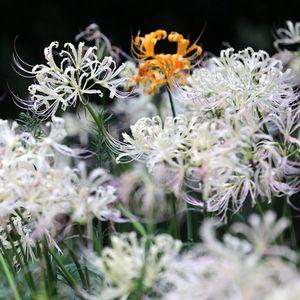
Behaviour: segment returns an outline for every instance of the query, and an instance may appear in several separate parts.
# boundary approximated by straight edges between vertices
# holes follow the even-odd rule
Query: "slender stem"
[[[15,245],[10,233],[8,232],[6,232],[6,233],[16,257],[16,259],[19,263],[22,270],[25,270],[24,276],[29,286],[30,290],[32,294],[35,294],[35,287],[31,272],[28,265],[28,261],[26,259],[25,252],[24,254],[23,246],[20,240],[20,238],[18,235],[18,240],[20,252],[23,256],[24,260],[24,263]],[[17,231],[14,224],[12,220],[12,218],[10,218],[10,223],[12,226],[14,231],[17,232]]]
[[[47,250],[49,247],[45,237],[45,239],[43,241],[43,249],[46,250],[45,253],[44,257],[46,264],[47,273],[48,283],[45,279],[45,285],[47,292],[48,296],[51,297],[57,296],[57,288],[56,290],[57,283],[57,279],[54,273],[54,271],[52,265],[51,259],[48,254],[47,251]]]
[[[98,219],[97,222],[98,222],[97,226],[98,232],[98,237],[99,239],[97,244],[101,247],[96,247],[98,250],[98,254],[100,255],[103,248],[103,236],[102,225],[102,221]]]
[[[88,102],[82,94],[81,98],[82,96],[82,101],[86,107],[93,118],[98,127],[100,132],[104,133],[103,127],[100,121],[89,104]]]
[[[255,198],[256,205],[260,214],[263,219],[264,217],[264,213],[262,208],[257,198]]]
[[[169,97],[171,108],[174,119],[176,116],[174,105],[171,93],[170,92],[170,87],[168,83],[167,86],[167,90]]]
[[[15,299],[18,300],[20,299],[17,289],[15,285],[12,277],[6,264],[1,251],[0,252],[0,262],[2,266],[7,279],[11,288]]]
[[[285,201],[284,205],[283,210],[281,217],[285,217],[287,213],[287,204]],[[286,231],[282,231],[280,235],[280,244],[283,245],[284,233]],[[290,220],[290,224],[292,221],[293,220]]]
[[[118,207],[124,215],[125,217],[129,218],[132,222],[132,224],[135,228],[143,237],[147,237],[147,234],[145,229],[141,223],[137,221],[134,215],[122,205],[118,205]]]
[[[4,255],[6,260],[7,260],[7,264],[8,264],[12,273],[15,278],[17,275],[13,266],[13,264],[6,250],[6,249],[3,244],[0,238],[0,253],[2,248],[2,251]]]
[[[172,224],[175,228],[175,230],[174,235],[173,235],[175,239],[180,239],[180,231],[177,216],[176,200],[173,193],[172,195],[171,193],[171,201],[172,209],[173,213]]]
[[[269,209],[269,210],[273,210],[274,209],[275,201],[276,203],[276,198],[273,194],[271,201],[272,202],[268,205]]]
[[[204,220],[209,217],[206,207],[206,202],[203,202],[203,220]]]
[[[56,255],[53,250],[49,247],[48,246],[48,251],[54,259],[59,267],[60,267],[63,273],[66,277],[69,282],[69,283],[76,291],[78,290],[76,281],[74,279],[70,273],[68,271],[64,265],[61,261]]]
[[[287,214],[290,221],[290,225],[289,228],[290,226],[291,239],[293,248],[295,252],[299,255],[298,251],[297,242],[295,234],[295,231],[292,218],[291,210],[289,205],[286,205],[287,210]]]
[[[175,198],[173,194],[171,195],[171,199],[173,214],[173,220],[175,228],[175,232],[174,237],[178,239],[180,239],[180,231],[177,216],[177,212]],[[192,230],[192,217],[191,212],[187,211],[187,224],[188,222],[187,231],[189,241],[193,237]],[[173,101],[172,96],[170,92],[170,87],[168,83],[167,84],[167,90],[169,97],[173,118],[177,117],[176,116],[176,114]]]
[[[193,242],[193,224],[192,213],[191,208],[192,210],[192,205],[189,203],[187,203],[187,234],[188,242]]]
[[[90,213],[87,217],[86,231],[87,233],[87,244],[89,251],[93,251],[93,223],[92,225],[93,220],[92,216]]]

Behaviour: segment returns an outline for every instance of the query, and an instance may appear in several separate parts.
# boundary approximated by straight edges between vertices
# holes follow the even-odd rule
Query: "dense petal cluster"
[[[44,52],[47,65],[41,64],[34,66],[30,72],[36,79],[36,83],[29,86],[29,91],[31,96],[31,100],[24,100],[17,98],[25,108],[31,107],[37,113],[45,116],[54,115],[60,104],[63,110],[70,106],[76,106],[78,100],[85,104],[83,100],[84,95],[96,94],[102,97],[101,87],[107,88],[110,92],[110,98],[127,96],[127,94],[117,90],[118,86],[128,79],[127,77],[120,78],[116,78],[125,67],[125,63],[118,67],[111,56],[107,56],[100,62],[94,52],[98,49],[95,47],[90,47],[86,50],[83,42],[80,42],[77,50],[71,42],[64,45],[68,50],[62,50],[59,55],[63,58],[58,66],[54,60],[53,48],[58,48],[58,42],[52,42],[49,47],[46,47]],[[16,64],[23,69],[17,59],[15,59]]]
[[[237,53],[231,48],[221,51],[220,58],[212,58],[209,66],[195,70],[188,80],[189,84],[179,88],[175,95],[181,103],[196,113],[202,115],[220,115],[226,108],[234,108],[238,111],[243,110],[245,115],[250,114],[256,119],[270,112],[278,112],[292,105],[297,98],[297,94],[294,92],[292,87],[287,83],[290,71],[283,71],[282,62],[272,58],[264,51],[255,52],[250,46],[244,50]]]

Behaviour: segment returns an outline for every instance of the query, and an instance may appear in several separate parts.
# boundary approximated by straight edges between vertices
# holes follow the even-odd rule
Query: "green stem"
[[[276,203],[276,198],[273,194],[270,205],[269,206],[269,210],[273,210],[274,209],[275,201]]]
[[[171,108],[174,119],[176,116],[174,105],[171,93],[170,92],[170,87],[168,83],[167,86],[167,90],[169,97]]]
[[[4,253],[6,261],[7,259],[7,264],[8,264],[12,273],[15,278],[17,275],[13,266],[13,264],[7,252],[5,247],[4,246],[4,245],[1,240],[0,238],[0,246],[2,249],[3,254]],[[1,248],[0,251],[1,253]]]
[[[12,277],[6,264],[1,251],[0,252],[0,262],[2,266],[7,279],[12,290],[14,297],[14,299],[20,300],[20,298],[17,289],[15,285]]]
[[[290,221],[290,229],[292,245],[295,252],[299,255],[298,251],[297,242],[295,234],[295,231],[292,218],[291,210],[290,206],[286,204],[287,214]]]
[[[23,255],[25,265],[23,262],[19,253],[9,232],[6,232],[6,233],[11,245],[14,252],[22,270],[26,270],[25,271],[24,275],[29,287],[32,294],[34,295],[35,293],[35,287],[31,272],[28,265],[28,261],[26,260],[26,256],[24,252],[23,246],[20,240],[20,238],[17,234],[18,238],[19,248],[22,255]],[[12,218],[10,218],[10,223],[15,233],[17,231],[13,222]]]
[[[187,204],[187,234],[188,242],[193,242],[193,227],[192,210],[192,205],[188,203]]]
[[[263,219],[264,217],[264,213],[262,208],[257,198],[255,198],[256,205],[260,214]]]
[[[177,216],[176,200],[173,193],[172,195],[171,193],[171,202],[173,214],[172,222],[171,224],[171,228],[175,227],[175,230],[173,234],[173,237],[176,239],[181,239],[180,235],[180,231]]]
[[[73,277],[72,276],[68,271],[64,265],[54,252],[50,247],[48,247],[48,251],[54,259],[59,267],[61,268],[61,270],[67,279],[72,288],[74,288],[75,291],[78,291],[77,284]]]
[[[15,211],[19,216],[25,224],[30,224],[30,222],[27,218],[27,221],[23,216],[23,215],[19,209],[17,208],[16,207]]]
[[[206,202],[203,202],[203,220],[207,219],[209,217],[206,207]]]
[[[99,255],[100,255],[103,248],[103,236],[102,225],[102,221],[98,219],[97,222],[98,222],[97,226],[98,234],[97,244],[95,245],[95,249],[96,248]]]
[[[45,285],[48,297],[53,297],[57,296],[57,288],[56,290],[57,282],[57,278],[54,273],[52,265],[51,260],[47,252],[47,248],[49,248],[49,247],[47,242],[45,238],[43,242],[44,253],[45,253],[44,257],[46,264],[47,273],[48,283],[45,279]]]
[[[103,127],[100,121],[89,104],[88,102],[82,94],[81,98],[82,96],[82,101],[86,107],[93,118],[98,127],[100,132],[104,133]]]
[[[287,213],[287,204],[285,201],[284,205],[282,215],[281,217],[285,217]],[[280,235],[280,244],[283,245],[284,233],[286,231],[282,231]],[[290,222],[292,221],[291,219]]]
[[[141,223],[137,221],[134,215],[128,210],[123,206],[121,205],[116,206],[119,208],[124,215],[125,217],[130,219],[132,222],[132,224],[135,228],[143,237],[147,237],[147,234],[145,229]]]

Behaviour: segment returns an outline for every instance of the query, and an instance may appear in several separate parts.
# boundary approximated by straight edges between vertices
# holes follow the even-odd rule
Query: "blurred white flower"
[[[116,101],[111,108],[112,113],[115,115],[121,116],[121,125],[126,128],[135,123],[139,119],[143,117],[152,117],[157,115],[157,111],[156,107],[153,103],[153,97],[144,93],[140,93],[137,97],[124,99],[121,101]]]
[[[294,25],[291,21],[286,21],[286,22],[288,29],[282,28],[277,29],[276,32],[277,36],[278,36],[274,43],[275,48],[279,51],[280,51],[279,44],[287,45],[299,43],[300,45],[300,22],[298,22]]]
[[[99,168],[95,168],[88,176],[85,164],[81,161],[78,165],[78,170],[75,170],[76,174],[72,179],[72,183],[75,184],[75,190],[70,194],[71,200],[69,211],[70,211],[72,221],[76,221],[80,223],[86,223],[90,217],[95,217],[101,220],[118,220],[121,216],[120,211],[114,208],[113,204],[117,199],[115,187],[108,185],[104,186],[102,185],[113,178],[106,170]]]
[[[116,200],[115,189],[105,183],[112,178],[104,169],[95,168],[88,176],[85,165],[79,164],[77,170],[69,167],[59,168],[57,162],[58,154],[78,156],[81,151],[74,150],[61,143],[66,134],[64,119],[52,116],[53,121],[48,123],[50,134],[37,140],[29,133],[17,133],[15,122],[10,129],[6,121],[0,120],[0,131],[1,135],[0,142],[0,214],[1,218],[7,218],[17,208],[25,211],[30,215],[34,230],[33,234],[38,237],[47,232],[50,228],[55,231],[60,216],[69,216],[71,221],[87,222],[88,217],[92,218],[96,217],[103,220],[120,218],[120,212],[114,208],[113,204]],[[25,233],[24,238],[29,241]]]
[[[277,29],[276,33],[277,35],[275,42],[274,40],[274,45],[278,52],[273,57],[276,59],[281,60],[285,69],[291,69],[291,75],[287,82],[290,83],[293,87],[299,86],[300,82],[300,46],[296,51],[292,51],[285,49],[280,49],[279,44],[286,45],[300,44],[300,24],[299,22],[294,25],[291,21],[286,21],[288,29],[282,28]]]
[[[252,214],[249,226],[242,223],[235,223],[232,229],[235,233],[243,233],[248,241],[229,233],[225,234],[223,240],[219,241],[216,237],[214,226],[216,220],[208,220],[201,226],[201,235],[203,242],[192,249],[188,253],[174,259],[165,273],[165,281],[173,286],[165,295],[163,299],[169,300],[190,299],[220,299],[237,300],[268,299],[295,299],[300,296],[298,284],[300,278],[300,274],[294,265],[297,255],[287,247],[273,245],[275,239],[288,225],[285,219],[281,219],[276,222],[276,216],[271,212],[267,212],[264,219]],[[280,298],[281,294],[288,297]]]
[[[285,81],[291,85],[293,87],[299,86],[300,82],[300,52],[298,51],[290,51],[286,49],[284,49],[284,50],[277,53],[273,56],[276,59],[281,61],[285,70],[290,69],[290,75]]]
[[[289,248],[285,246],[279,246],[275,244],[276,240],[283,231],[288,228],[289,224],[289,220],[283,217],[278,220],[275,212],[271,211],[266,211],[263,218],[255,214],[250,215],[249,220],[248,218],[249,225],[242,223],[234,223],[231,227],[231,232],[237,234],[243,234],[246,238],[251,244],[255,253],[261,257],[268,256],[278,256],[283,257],[291,261],[296,261],[297,257],[296,253]]]
[[[181,248],[181,241],[175,240],[169,235],[163,234],[154,237],[142,238],[139,242],[135,232],[132,232],[119,237],[115,236],[111,237],[112,243],[112,247],[107,247],[103,249],[101,257],[97,257],[93,254],[88,254],[87,258],[90,265],[95,271],[100,272],[104,279],[96,293],[100,292],[101,298],[111,300],[118,298],[123,299],[127,299],[129,294],[138,290],[145,292],[152,289],[159,294],[161,292],[158,288],[160,280],[164,279],[164,274],[172,260],[178,255]],[[87,297],[90,299],[99,299],[99,295]]]
[[[154,176],[152,176],[148,173],[145,165],[137,162],[132,165],[133,166],[132,170],[128,170],[119,177],[119,184],[117,192],[119,200],[127,206],[134,215],[142,218],[146,218],[146,222],[155,222],[167,218],[172,214],[170,205],[167,200],[167,195],[169,192],[169,185],[165,186],[165,181],[171,180],[171,174],[168,169],[164,170],[163,166],[156,168]],[[140,202],[133,201],[134,194],[136,194]]]

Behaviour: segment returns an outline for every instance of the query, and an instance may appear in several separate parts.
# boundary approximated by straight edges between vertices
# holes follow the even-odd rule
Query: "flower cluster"
[[[243,113],[227,109],[223,119],[213,118],[207,121],[199,117],[192,117],[190,121],[184,115],[180,115],[175,118],[167,117],[164,123],[159,117],[147,118],[142,118],[131,126],[132,137],[123,132],[123,143],[108,137],[111,143],[110,147],[119,152],[117,162],[122,161],[124,157],[131,156],[134,160],[138,160],[146,163],[151,174],[155,174],[160,165],[167,165],[172,175],[169,183],[176,195],[182,196],[190,203],[202,206],[201,202],[183,192],[184,186],[201,193],[207,210],[225,213],[231,200],[235,211],[239,210],[246,198],[250,197],[253,206],[258,196],[271,202],[273,195],[280,197],[284,195],[288,198],[299,190],[300,184],[299,177],[300,171],[298,147],[299,141],[291,136],[295,128],[287,126],[295,123],[299,118],[299,113],[293,117],[297,118],[291,121],[291,116],[286,115],[286,121],[282,122],[273,115],[259,122],[253,120],[248,122],[243,119]],[[275,124],[284,135],[285,139],[285,147],[283,150],[276,138],[264,131],[268,124]],[[290,155],[297,155],[295,160],[290,159]]]
[[[250,199],[252,206],[259,200],[272,201],[272,197],[286,196],[288,203],[290,197],[298,191],[300,186],[299,141],[296,135],[299,124],[300,109],[297,101],[298,95],[289,82],[290,78],[290,70],[284,70],[282,62],[271,57],[264,51],[255,52],[251,47],[235,53],[232,47],[222,51],[219,58],[214,57],[208,62],[202,64],[207,67],[195,68],[185,82],[177,82],[177,86],[172,93],[180,104],[186,107],[185,115],[178,115],[172,118],[167,116],[164,122],[159,116],[149,118],[143,117],[130,127],[132,136],[123,132],[123,141],[120,142],[107,135],[108,144],[112,150],[118,153],[117,162],[124,161],[124,157],[130,156],[134,160],[146,163],[150,174],[156,174],[155,169],[163,165],[168,167],[171,174],[169,184],[176,195],[197,206],[204,207],[208,211],[216,211],[225,215],[231,201],[234,211],[239,211],[246,199]],[[166,37],[162,31],[157,32],[135,40],[137,45],[144,45],[140,55],[143,60],[153,56],[156,40]],[[190,190],[200,193],[197,197],[191,195]]]
[[[6,121],[0,120],[0,193],[1,219],[7,219],[16,209],[30,216],[36,235],[41,236],[47,229],[59,229],[60,224],[59,220],[66,215],[74,222],[86,223],[89,217],[96,217],[103,220],[120,218],[120,212],[112,207],[112,203],[116,201],[115,187],[103,184],[112,178],[104,169],[94,169],[88,176],[84,165],[79,164],[77,169],[72,169],[67,166],[62,168],[58,164],[59,154],[79,156],[83,150],[74,150],[61,143],[66,134],[64,127],[64,120],[54,116],[51,121],[47,124],[50,128],[50,134],[37,140],[29,133],[16,133],[17,125],[15,121],[11,128]]]
[[[293,221],[294,197],[300,190],[300,156],[299,51],[280,50],[278,45],[299,43],[299,24],[287,23],[288,29],[277,30],[278,39],[274,44],[280,52],[272,58],[266,51],[255,51],[249,47],[236,53],[233,48],[222,50],[219,57],[204,55],[200,64],[195,63],[203,49],[176,32],[156,31],[132,40],[132,58],[112,45],[96,24],[92,24],[74,38],[95,42],[96,47],[66,43],[58,65],[54,56],[59,43],[53,42],[45,49],[46,65],[36,65],[28,73],[36,79],[29,87],[31,100],[16,99],[36,114],[26,113],[20,115],[22,126],[0,119],[0,264],[4,271],[0,276],[0,296],[15,298],[69,298],[121,300],[132,299],[299,299],[299,252]],[[102,103],[103,107],[91,103],[86,95],[95,94],[105,98],[104,87],[110,91],[109,97],[123,97],[127,99]],[[156,54],[157,42],[166,39],[178,46],[175,54]],[[54,116],[60,107],[78,106],[77,115],[70,110],[62,114],[63,118]],[[139,96],[134,98],[121,90],[126,87],[138,86]],[[119,67],[119,53],[131,61]],[[121,131],[121,138],[116,140],[110,132],[116,129]],[[26,72],[21,63],[26,64],[16,55],[14,63]],[[87,108],[91,115],[81,122],[83,115]],[[167,84],[163,93],[157,93],[159,86]],[[73,145],[87,143],[85,150]],[[259,211],[260,216],[250,213],[251,209]],[[283,213],[277,219],[274,209]],[[51,122],[42,124],[50,115]],[[110,158],[108,149],[116,154]],[[124,167],[123,162],[132,162]]]

